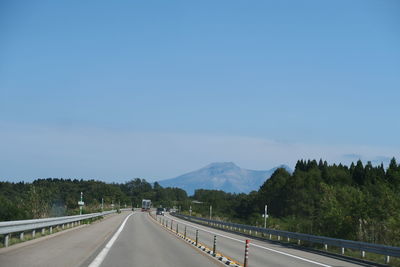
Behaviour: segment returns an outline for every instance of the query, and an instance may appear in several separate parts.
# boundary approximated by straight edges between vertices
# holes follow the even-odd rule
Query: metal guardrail
[[[110,214],[117,212],[117,210],[108,211],[81,215],[47,218],[40,219],[24,220],[10,221],[0,222],[0,234],[5,235],[4,240],[4,246],[8,248],[10,234],[15,233],[20,233],[20,239],[23,240],[25,231],[32,231],[32,236],[34,237],[37,229],[42,229],[42,233],[44,233],[45,228],[49,228],[49,232],[52,233],[52,228],[55,226],[62,226],[72,224],[72,227],[75,223],[79,225],[82,220],[94,218]],[[131,210],[129,209],[120,209],[123,210]]]
[[[362,251],[360,255],[365,256],[365,252],[369,252],[384,255],[386,256],[386,262],[389,263],[389,256],[400,257],[400,247],[389,246],[377,244],[355,241],[340,239],[298,233],[285,231],[276,230],[240,224],[233,223],[214,220],[179,214],[170,214],[179,218],[194,222],[199,221],[208,223],[215,227],[224,228],[230,230],[248,230],[250,234],[252,232],[250,231],[277,236],[279,241],[281,236],[288,239],[296,239],[300,245],[300,241],[305,241],[313,243],[323,244],[327,250],[327,245],[342,248],[342,254],[344,254],[344,248]]]

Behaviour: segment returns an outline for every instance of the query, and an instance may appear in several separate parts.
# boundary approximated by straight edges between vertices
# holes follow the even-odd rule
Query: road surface
[[[177,221],[179,225],[179,231],[183,234],[185,224],[187,229],[187,236],[195,241],[195,229],[199,229],[199,242],[203,244],[209,248],[213,248],[213,237],[217,234],[217,252],[229,257],[233,260],[242,264],[245,244],[244,243],[246,239],[251,239],[249,251],[249,266],[253,267],[260,266],[300,266],[298,267],[313,266],[335,267],[372,266],[354,261],[348,261],[344,259],[313,253],[309,251],[301,250],[295,247],[290,247],[274,243],[255,240],[236,234],[230,233],[212,228],[189,222],[179,219],[168,214],[164,216],[158,216],[165,219],[174,221],[173,229],[177,228],[175,225]]]
[[[94,262],[98,263],[97,267],[116,266],[138,266],[142,267],[159,266],[183,267],[190,266],[223,266],[222,264],[176,235],[165,229],[144,212],[124,212],[109,217],[91,225],[76,228],[64,233],[60,233],[36,240],[26,242],[7,248],[0,249],[0,266],[87,266]],[[249,267],[264,266],[297,266],[302,267],[309,266],[342,267],[363,266],[358,263],[318,254],[279,244],[254,240],[251,240],[249,256]],[[188,237],[195,239],[195,229],[199,229],[199,242],[212,249],[213,236],[217,234],[217,251],[239,263],[243,263],[245,237],[181,220],[167,214],[166,216],[158,216],[166,220],[174,220],[173,229],[176,229],[176,222],[179,222],[179,229],[182,234],[186,225]]]
[[[221,264],[190,245],[184,242],[175,235],[165,230],[151,219],[148,213],[143,213],[139,212],[129,218],[124,228],[101,265],[102,267],[111,266],[119,267],[128,266],[152,267],[156,266],[169,267],[206,266],[221,266]]]
[[[5,248],[0,249],[0,267],[29,266],[52,266],[87,266],[95,259],[115,233],[124,220],[131,212],[124,212],[118,215],[113,215],[94,224],[47,236],[43,238],[29,241]],[[163,229],[152,220],[147,213],[138,212],[130,216],[121,232],[100,266],[167,266],[175,267],[198,266],[221,266],[220,263],[210,258]]]
[[[34,240],[28,241],[5,248],[0,249],[0,266],[10,267],[17,266],[80,266],[103,246],[123,220],[130,212],[124,212],[117,214],[106,216],[103,220],[95,222],[90,225],[74,228],[41,238]]]

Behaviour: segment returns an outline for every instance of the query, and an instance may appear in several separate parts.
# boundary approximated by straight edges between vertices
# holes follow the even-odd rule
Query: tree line
[[[78,214],[79,210],[78,203],[80,192],[84,192],[85,212],[101,211],[101,201],[104,200],[105,209],[110,209],[112,204],[116,207],[132,206],[140,208],[142,199],[152,199],[153,206],[171,207],[175,206],[185,213],[192,211],[192,215],[209,217],[211,205],[213,218],[260,226],[264,224],[263,214],[265,204],[268,208],[267,227],[277,229],[345,239],[400,246],[400,166],[393,157],[387,169],[383,165],[373,166],[370,161],[365,165],[359,161],[348,166],[340,164],[328,165],[327,161],[299,160],[292,174],[282,168],[276,170],[259,189],[248,194],[233,194],[218,190],[197,189],[193,196],[188,196],[184,190],[177,188],[163,188],[156,182],[152,184],[143,179],[137,178],[121,184],[90,180],[52,179],[38,179],[31,183],[21,183],[0,182],[0,221]]]
[[[328,165],[327,161],[306,160],[299,160],[292,174],[282,168],[276,170],[267,181],[259,189],[248,194],[232,194],[221,191],[197,190],[194,195],[195,199],[212,206],[214,217],[241,223],[263,226],[264,220],[262,215],[267,204],[269,216],[267,220],[267,227],[277,229],[345,239],[390,245],[400,246],[400,166],[393,157],[387,169],[383,165],[373,166],[369,161],[365,166],[359,161],[349,166],[338,164]],[[208,205],[195,205],[200,216],[209,217]]]
[[[187,195],[184,190],[176,188],[163,188],[156,183],[153,185],[142,179],[137,178],[122,184],[112,183],[108,183],[92,180],[86,180],[49,178],[47,179],[38,179],[30,183],[18,182],[20,183],[0,182],[0,221],[30,219],[79,214],[79,209],[78,202],[80,199],[80,192],[83,192],[83,200],[85,203],[83,210],[84,213],[97,212],[102,210],[102,202],[104,209],[131,207],[140,207],[142,199],[152,199],[155,205],[175,206],[179,202],[187,199]]]

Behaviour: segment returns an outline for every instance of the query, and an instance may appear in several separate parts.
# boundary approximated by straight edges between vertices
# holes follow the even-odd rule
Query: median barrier
[[[157,220],[157,215],[150,213],[151,218],[161,226],[168,231],[175,234],[182,239],[197,248],[203,252],[220,261],[226,265],[230,266],[239,267],[244,266],[239,263],[222,254],[217,252],[217,238],[215,234],[213,237],[213,247],[212,249],[199,242],[199,230],[193,227],[188,226],[184,225],[183,229],[185,230],[181,234],[178,230],[183,228],[179,226],[179,222],[165,218]],[[187,228],[191,228],[195,229],[195,241],[188,237],[187,232]],[[169,221],[171,226],[174,222],[176,225],[175,229],[169,225]],[[163,224],[165,220],[166,224]]]
[[[327,250],[327,246],[333,246],[341,249],[341,254],[345,255],[345,249],[351,249],[360,251],[360,256],[365,257],[366,252],[368,252],[383,255],[385,256],[385,263],[389,263],[391,257],[396,257],[400,258],[400,247],[390,246],[378,244],[333,238],[299,233],[258,227],[241,224],[226,222],[191,216],[174,213],[170,213],[175,217],[196,223],[202,224],[215,225],[212,227],[226,231],[241,232],[246,235],[251,236],[251,232],[257,233],[261,233],[262,236],[269,235],[269,239],[276,235],[278,241],[280,241],[282,237],[287,239],[289,241],[292,239],[297,240],[297,244],[301,244],[302,241],[319,244],[323,245]],[[246,234],[247,230],[248,234]]]

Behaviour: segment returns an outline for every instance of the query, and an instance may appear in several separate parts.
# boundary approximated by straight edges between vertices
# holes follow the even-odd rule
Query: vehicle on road
[[[163,217],[165,212],[164,208],[157,208],[156,215],[163,215]]]
[[[142,211],[149,211],[151,207],[151,200],[143,199],[142,202]]]

